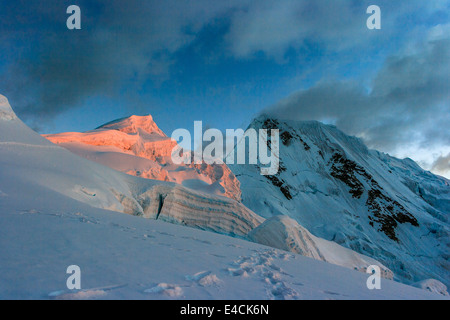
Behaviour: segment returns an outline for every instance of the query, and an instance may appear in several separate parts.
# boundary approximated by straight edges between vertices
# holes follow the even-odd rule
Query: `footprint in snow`
[[[274,264],[274,259],[278,258],[281,259],[285,259],[285,256],[274,250],[267,251],[261,251],[248,256],[241,257],[231,264],[237,268],[227,268],[226,270],[233,276],[249,277],[249,274],[255,275],[265,282],[268,288],[268,295],[270,299],[281,300],[295,300],[300,298],[299,293],[293,289],[289,287],[287,283],[283,279],[284,276],[292,277],[283,271],[280,267]]]
[[[229,247],[236,248],[242,248],[242,246],[233,244],[228,244],[225,246]]]
[[[223,282],[217,276],[210,271],[204,271],[197,273],[194,275],[189,275],[185,276],[185,279],[192,282],[195,282],[201,286],[205,287],[212,286],[217,286],[221,284]]]
[[[83,223],[92,224],[99,224],[98,220],[92,220],[83,216],[79,218],[78,217],[79,222]]]
[[[48,297],[55,300],[92,300],[104,298],[108,293],[108,292],[113,290],[122,288],[128,286],[126,284],[118,285],[96,288],[80,290],[66,291],[62,290],[49,293]]]
[[[30,209],[30,210],[21,211],[17,214],[22,215],[43,215],[52,217],[63,218],[65,217],[65,215],[60,213],[44,213],[34,209]]]
[[[271,294],[273,299],[276,300],[298,300],[300,299],[300,295],[294,290],[289,287],[283,282],[280,282],[273,286],[271,290]]]
[[[207,240],[194,239],[194,241],[196,241],[200,243],[205,244],[212,245],[213,243]]]
[[[31,210],[27,210],[19,212],[20,215],[31,214],[40,214],[42,213],[34,209],[29,209]]]
[[[145,293],[152,294],[162,294],[174,298],[179,297],[183,294],[183,290],[180,286],[172,284],[162,283],[159,284],[151,288],[144,291]]]
[[[183,239],[192,240],[200,243],[212,245],[213,243],[207,240],[202,240],[197,238],[185,236],[182,237]]]
[[[288,261],[292,259],[295,259],[295,255],[287,253],[280,253],[279,255],[278,253],[278,258],[285,261]]]
[[[210,255],[215,257],[218,258],[226,258],[226,256],[216,254],[210,253],[209,252]]]
[[[77,292],[71,293],[67,293],[59,291],[53,292],[49,294],[49,298],[50,297],[56,300],[90,300],[99,299],[106,296],[107,294],[105,291],[101,290],[83,290]]]
[[[171,249],[172,245],[165,243],[159,242],[158,245],[166,247],[170,247]]]
[[[238,277],[238,276],[246,278],[250,276],[249,275],[244,269],[240,268],[227,268],[225,269],[231,276]]]
[[[172,237],[176,237],[172,234],[171,234],[164,232],[158,232],[159,234]]]
[[[328,291],[324,291],[322,292],[329,295],[339,296],[342,294],[334,292]]]

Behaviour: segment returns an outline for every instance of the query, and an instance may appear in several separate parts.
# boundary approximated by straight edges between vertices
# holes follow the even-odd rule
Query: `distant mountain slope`
[[[192,186],[205,192],[225,196],[240,201],[241,195],[239,182],[229,168],[225,165],[209,165],[205,163],[198,165],[175,165],[171,159],[172,152],[177,143],[162,132],[155,123],[152,117],[148,116],[133,116],[108,123],[92,131],[81,133],[62,133],[43,136],[49,140],[69,150],[78,155],[125,173],[143,178],[174,182],[190,187]]]
[[[349,137],[334,127],[316,122],[281,121],[264,115],[253,121],[250,127],[257,129],[280,129],[280,172],[275,176],[261,176],[259,165],[235,165],[230,167],[241,182],[242,198],[244,204],[266,218],[281,214],[290,216],[316,236],[332,241],[381,261],[393,271],[399,280],[413,282],[428,278],[435,278],[450,285],[449,239],[450,181],[425,171],[411,160],[400,160],[379,152],[367,149],[360,139]]]

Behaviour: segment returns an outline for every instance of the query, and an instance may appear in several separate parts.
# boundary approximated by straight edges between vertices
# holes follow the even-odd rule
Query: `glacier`
[[[280,230],[270,226],[271,222],[232,198],[191,189],[175,182],[138,178],[78,156],[38,135],[17,118],[5,98],[0,96],[0,219],[0,268],[0,299],[7,299],[199,299],[440,299],[446,297],[423,290],[388,280],[383,281],[383,291],[372,291],[365,288],[366,274],[351,269],[364,269],[367,263],[382,264],[374,260],[318,238],[305,232],[312,241],[307,248],[320,251],[321,261],[248,241],[267,225],[273,230]],[[70,292],[65,289],[65,268],[75,263],[83,269],[83,290]],[[302,228],[288,222],[284,227],[294,227],[298,230],[282,236],[288,239]],[[333,252],[346,261],[332,261]],[[345,268],[325,262],[342,264]]]

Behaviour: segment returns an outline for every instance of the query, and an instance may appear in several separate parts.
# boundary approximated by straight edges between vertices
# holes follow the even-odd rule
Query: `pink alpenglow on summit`
[[[63,147],[80,156],[125,173],[135,176],[150,179],[174,182],[206,193],[224,196],[239,201],[241,200],[240,183],[226,164],[174,164],[171,159],[172,152],[177,145],[176,141],[167,136],[155,123],[151,115],[146,116],[134,116],[110,122],[94,130],[81,133],[71,132],[57,134],[43,135],[50,141]]]

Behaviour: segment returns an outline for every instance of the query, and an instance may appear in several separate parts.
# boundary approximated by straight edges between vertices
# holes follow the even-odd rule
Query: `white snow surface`
[[[314,236],[307,230],[301,226],[294,220],[286,216],[276,216],[267,220],[261,225],[250,232],[248,237],[255,242],[283,250],[296,253],[308,257],[338,265],[363,272],[366,272],[369,266],[377,265],[381,270],[383,278],[389,279],[393,279],[394,273],[374,259],[365,256],[343,247],[333,242],[318,238]]]
[[[449,296],[449,294],[447,290],[447,287],[441,282],[434,279],[427,279],[413,284],[413,286],[427,291],[445,296]]]
[[[382,279],[382,290],[368,290],[366,286],[367,275],[334,265],[238,239],[204,231],[94,208],[49,189],[35,186],[23,181],[16,181],[11,189],[13,196],[0,201],[0,269],[0,299],[177,299],[255,299],[259,300],[284,299],[442,299],[446,297],[395,282]],[[75,264],[81,268],[81,291],[71,291],[66,288],[67,267]]]
[[[265,220],[235,200],[192,190],[173,183],[133,177],[79,157],[41,137],[16,118],[5,97],[1,97],[2,110],[11,115],[0,120],[0,299],[442,299],[446,297],[388,280],[382,280],[382,290],[368,290],[366,286],[367,275],[360,272],[246,241],[245,235],[256,228]],[[71,265],[79,265],[82,271],[82,290],[71,291],[66,288],[66,268]],[[242,239],[204,231],[197,228],[231,235]],[[175,222],[185,226],[170,224],[165,221]]]

